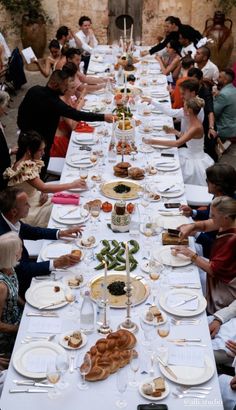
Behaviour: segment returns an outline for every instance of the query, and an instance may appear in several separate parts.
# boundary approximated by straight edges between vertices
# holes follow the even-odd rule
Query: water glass
[[[78,383],[78,388],[81,390],[86,390],[88,389],[88,385],[86,381],[85,380],[85,376],[90,372],[91,368],[91,359],[89,354],[87,352],[84,356],[84,353],[81,353],[81,354],[77,356],[76,365],[76,367],[81,375],[82,381]]]
[[[128,382],[127,370],[126,368],[122,368],[118,370],[116,376],[116,383],[117,389],[120,394],[120,398],[116,401],[116,406],[119,408],[124,408],[127,406],[127,402],[123,397],[124,394],[127,388]]]
[[[59,381],[61,377],[61,371],[57,369],[56,364],[56,362],[52,360],[51,362],[50,360],[47,366],[47,374],[46,372],[47,379],[50,383],[55,385],[54,389],[49,389],[49,390],[48,394],[49,398],[54,399],[61,395],[61,394],[57,386],[57,384]]]
[[[58,355],[56,358],[56,369],[60,372],[61,376],[60,381],[58,385],[58,389],[59,388],[62,390],[66,389],[69,385],[69,384],[65,379],[65,375],[67,371],[69,368],[69,361],[67,356],[66,354],[64,355]]]
[[[130,386],[135,387],[139,384],[138,383],[136,379],[136,374],[138,371],[140,367],[140,356],[138,352],[134,349],[133,348],[131,355],[130,367],[133,373],[133,379],[129,383]]]

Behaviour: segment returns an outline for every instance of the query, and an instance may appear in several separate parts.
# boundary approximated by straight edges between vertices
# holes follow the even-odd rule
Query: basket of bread
[[[118,330],[118,331],[111,333],[105,338],[99,339],[94,346],[91,347],[88,353],[91,359],[92,366],[90,371],[85,377],[87,381],[99,381],[108,378],[111,374],[115,373],[118,369],[128,365],[132,357],[132,350],[136,344],[136,337],[132,333],[127,330]]]

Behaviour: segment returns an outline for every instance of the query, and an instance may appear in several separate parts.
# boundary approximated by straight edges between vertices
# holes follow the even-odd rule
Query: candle
[[[126,18],[124,18],[124,37],[126,40]]]
[[[124,94],[126,98],[127,92],[127,76],[128,75],[124,74],[125,79],[125,83],[124,86],[125,84],[124,90]]]
[[[128,244],[126,241],[125,245],[125,249],[126,261],[126,270],[127,280],[127,284],[130,284],[130,268],[129,255],[129,251]]]
[[[112,138],[114,136],[115,126],[115,119],[113,115],[112,120]]]
[[[133,23],[131,26],[130,40],[130,45],[132,43],[133,35]]]
[[[104,302],[107,298],[107,264],[105,260],[103,260],[104,268],[104,281],[103,296]]]

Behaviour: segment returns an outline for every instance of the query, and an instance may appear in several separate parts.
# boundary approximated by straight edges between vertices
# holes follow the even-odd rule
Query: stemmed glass
[[[56,360],[56,369],[60,372],[61,376],[60,382],[58,386],[59,388],[63,390],[67,388],[69,385],[69,383],[65,381],[65,374],[69,368],[69,361],[67,355],[57,355]]]
[[[116,406],[119,408],[125,408],[127,405],[127,401],[123,398],[123,394],[124,394],[127,388],[128,382],[127,372],[126,368],[122,368],[117,371],[116,380],[117,389],[120,394],[120,398],[116,401]]]
[[[90,372],[92,363],[91,364],[91,359],[89,354],[87,352],[84,356],[84,353],[81,353],[81,354],[77,356],[76,364],[76,368],[78,369],[82,379],[82,381],[78,383],[78,388],[81,390],[86,390],[88,389],[88,385],[85,380],[85,376]]]
[[[140,318],[140,325],[144,335],[144,340],[142,341],[142,345],[148,347],[150,347],[151,343],[151,334],[153,331],[153,326],[149,325],[151,324],[145,323],[141,316]]]
[[[90,209],[90,214],[93,220],[93,225],[95,230],[97,227],[97,221],[99,217],[101,209],[100,205],[92,205]]]
[[[161,263],[157,261],[153,258],[151,258],[149,262],[149,277],[153,283],[152,290],[153,301],[152,305],[155,306],[156,295],[155,290],[156,292],[156,282],[160,277],[160,275],[163,271],[164,267]]]
[[[56,386],[59,381],[61,376],[61,372],[56,366],[56,362],[54,361],[49,361],[47,365],[47,374],[46,372],[47,379],[49,382],[55,385],[54,389],[49,389],[49,393],[48,394],[49,398],[54,399],[61,395],[60,391],[59,391],[57,386]]]
[[[79,169],[79,174],[80,178],[82,181],[86,181],[88,177],[88,171],[87,169],[82,167],[82,168]]]
[[[130,367],[133,373],[133,379],[129,383],[130,386],[135,387],[138,385],[136,378],[136,373],[138,372],[140,365],[140,358],[139,353],[135,350],[133,348],[131,355]]]
[[[74,317],[76,314],[76,312],[74,308],[74,303],[76,299],[76,291],[73,289],[69,289],[65,291],[65,298],[68,303],[69,303],[69,307],[66,313],[68,317],[69,318]]]

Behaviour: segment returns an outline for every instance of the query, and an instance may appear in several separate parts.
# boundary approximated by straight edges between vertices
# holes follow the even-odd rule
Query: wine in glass
[[[61,395],[60,391],[59,390],[56,385],[59,381],[61,376],[61,372],[56,366],[56,361],[52,361],[49,361],[47,365],[47,371],[46,375],[47,379],[50,383],[55,385],[54,389],[49,389],[49,393],[48,394],[49,398],[54,399]]]
[[[81,353],[81,354],[77,356],[76,365],[77,369],[78,369],[82,379],[82,381],[78,383],[78,388],[81,390],[86,390],[88,389],[88,385],[85,380],[85,376],[90,372],[91,368],[91,359],[89,354],[87,352],[84,356],[84,353]]]
[[[133,379],[129,383],[130,386],[135,387],[138,385],[136,378],[136,373],[138,372],[140,365],[140,357],[138,352],[134,349],[133,348],[131,355],[130,367],[133,373]]]
[[[156,294],[156,283],[160,276],[164,268],[164,267],[161,263],[157,261],[153,258],[151,258],[149,262],[149,277],[151,280],[153,284],[152,289],[153,301],[152,305],[155,306]]]
[[[86,181],[88,177],[88,170],[85,168],[80,168],[79,173],[80,178],[82,181]]]
[[[93,205],[92,207],[91,205],[90,212],[91,216],[93,220],[94,228],[98,227],[97,226],[97,221],[99,217],[100,213],[101,210],[100,205]]]
[[[118,370],[116,376],[116,381],[117,389],[120,394],[120,398],[116,401],[116,406],[119,408],[124,408],[127,406],[127,402],[123,397],[124,394],[127,388],[128,382],[127,372],[126,368],[122,368]]]
[[[169,335],[170,331],[170,324],[168,320],[164,323],[159,325],[157,329],[157,331],[158,335],[162,338],[166,338]]]
[[[96,162],[97,164],[97,158],[98,160],[97,155],[95,152],[92,152],[90,156],[90,160],[95,167]]]
[[[59,388],[63,390],[67,388],[69,385],[69,384],[65,379],[65,375],[67,371],[69,368],[69,361],[67,355],[57,355],[56,360],[56,368],[60,373],[61,375],[60,382],[58,385]]]
[[[76,293],[75,289],[69,289],[65,291],[65,300],[69,303],[69,307],[66,312],[66,316],[69,318],[72,318],[76,316],[76,311],[74,307],[74,303],[76,300]]]

